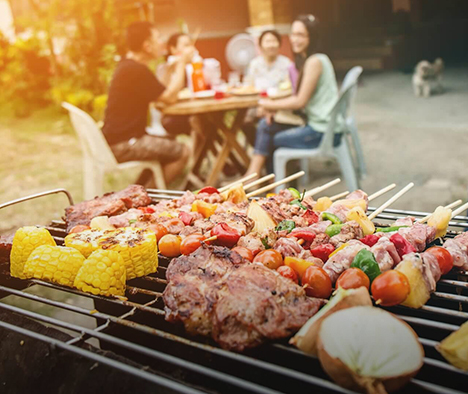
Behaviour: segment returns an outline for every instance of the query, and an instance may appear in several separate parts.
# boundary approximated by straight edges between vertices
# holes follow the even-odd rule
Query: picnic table
[[[196,115],[204,118],[204,121],[214,126],[212,129],[208,130],[201,148],[195,153],[194,162],[189,179],[194,179],[198,185],[216,185],[220,174],[230,156],[237,169],[240,173],[244,172],[250,163],[250,158],[245,149],[239,143],[236,138],[236,134],[240,130],[245,117],[246,112],[249,108],[256,107],[259,99],[259,95],[249,95],[247,96],[234,96],[217,99],[213,98],[205,99],[193,99],[179,102],[162,108],[161,111],[166,115],[183,115],[187,116]],[[215,161],[213,166],[206,179],[200,179],[199,171],[204,158],[207,156],[209,150],[215,153]],[[231,126],[226,125],[225,120],[226,111],[236,110]],[[215,142],[218,141],[221,148],[217,148]]]

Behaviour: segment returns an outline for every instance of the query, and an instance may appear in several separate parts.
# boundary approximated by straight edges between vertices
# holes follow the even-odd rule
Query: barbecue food
[[[14,234],[9,234],[11,235],[0,235],[0,263],[3,262],[8,262],[9,260],[13,242]]]
[[[75,226],[80,224],[89,225],[92,219],[99,216],[112,216],[120,214],[131,208],[136,208],[149,205],[151,200],[143,186],[137,185],[129,185],[125,190],[105,194],[101,197],[96,197],[95,199],[82,202],[66,208],[65,213],[65,219],[67,226],[67,231],[69,231]]]
[[[91,293],[95,295],[112,296],[124,296],[125,292],[126,273],[126,269],[124,261],[120,254],[114,251],[101,249],[93,252],[82,264],[74,280],[74,286],[81,291]]]
[[[443,245],[451,254],[453,258],[453,265],[459,269],[462,270],[468,271],[468,232],[464,232],[453,239],[448,239]]]
[[[23,227],[17,230],[13,239],[10,262],[10,270],[11,276],[17,277],[23,279],[27,278],[23,273],[25,263],[30,255],[38,246],[47,245],[55,246],[56,244],[48,230],[44,228],[40,228],[33,226],[26,226],[28,227]]]
[[[300,328],[308,319],[318,311],[322,301],[306,297],[303,289],[290,280],[260,264],[246,262],[239,254],[226,248],[203,246],[190,256],[182,256],[172,261],[167,270],[168,284],[163,295],[166,307],[166,319],[170,321],[182,321],[188,332],[195,334],[210,335],[224,348],[239,351],[256,346],[268,339],[282,338],[290,335]]]
[[[67,235],[64,240],[64,244],[68,247],[72,247],[76,249],[87,259],[91,254],[91,253],[100,248],[99,242],[104,235],[110,231],[101,230],[93,229],[91,230],[87,230],[77,233],[72,233]]]
[[[33,278],[45,280],[57,283],[64,286],[72,287],[76,276],[85,259],[76,249],[65,247],[47,245],[43,245],[38,247],[31,253],[24,266],[24,274],[25,278]]]

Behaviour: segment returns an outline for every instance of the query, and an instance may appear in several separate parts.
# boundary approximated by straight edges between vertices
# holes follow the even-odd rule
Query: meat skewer
[[[444,207],[444,208],[449,209],[459,206],[462,202],[462,200],[458,200],[454,202]],[[433,216],[433,213],[431,213],[423,218],[418,220],[418,222],[423,223],[424,223],[430,218]]]
[[[272,173],[248,184],[244,186],[243,187],[244,190],[247,190],[255,186],[273,179],[275,178],[275,174],[273,173]]]
[[[349,194],[351,193],[349,191],[345,191],[345,192],[340,193],[330,197],[330,200],[333,201],[337,200],[343,197],[345,197]]]
[[[306,197],[315,195],[341,182],[341,178],[337,178],[323,185],[310,190],[305,193],[305,195]]]
[[[397,184],[393,183],[383,188],[369,196],[367,200],[371,201],[377,198],[391,190],[397,186],[395,185]]]
[[[304,175],[305,173],[304,171],[300,171],[296,173],[281,180],[264,187],[256,190],[246,195],[247,198],[253,197],[259,195],[263,193],[271,190],[288,182],[296,179]]]
[[[223,192],[236,185],[244,182],[254,178],[258,175],[257,173],[253,173],[232,183],[220,188],[219,191],[220,193]]]

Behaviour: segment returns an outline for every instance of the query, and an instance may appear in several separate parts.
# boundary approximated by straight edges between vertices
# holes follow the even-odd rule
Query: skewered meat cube
[[[451,254],[453,258],[453,264],[460,269],[464,270],[468,270],[468,234],[466,232],[456,236],[454,239],[448,239],[442,246],[447,249]]]
[[[354,221],[349,221],[343,225],[339,234],[335,235],[330,238],[330,243],[334,245],[337,248],[350,240],[363,238],[363,234],[362,229],[358,223]]]
[[[375,245],[371,247],[371,252],[373,253],[378,264],[381,272],[384,272],[391,269],[397,265],[401,260],[399,255],[394,244],[390,241],[388,237],[381,237]]]

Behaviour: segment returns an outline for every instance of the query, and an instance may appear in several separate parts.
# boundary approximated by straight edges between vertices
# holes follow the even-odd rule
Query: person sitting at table
[[[288,69],[292,63],[290,59],[285,56],[279,54],[279,52],[282,41],[281,35],[275,30],[264,30],[261,34],[258,40],[258,44],[261,54],[253,59],[248,66],[244,80],[260,91],[265,91],[271,88],[279,88],[281,83],[288,80],[289,76]],[[261,117],[256,109],[252,109],[248,111],[242,128],[250,144],[254,146],[257,124]]]
[[[144,21],[131,23],[127,30],[127,42],[129,51],[126,57],[119,62],[115,71],[110,85],[103,129],[104,134],[118,162],[124,162],[136,160],[143,161],[159,161],[162,165],[165,178],[168,184],[175,179],[183,170],[190,156],[190,151],[188,147],[172,139],[150,135],[146,133],[148,111],[150,103],[157,101],[166,104],[177,102],[177,94],[185,86],[185,65],[192,60],[194,51],[193,47],[188,47],[183,50],[175,64],[173,76],[167,86],[163,86],[149,68],[149,64],[157,58],[163,55],[165,45],[161,42],[160,33],[152,23]],[[147,179],[140,178],[138,182],[144,183]]]
[[[263,99],[259,100],[259,107],[265,114],[265,118],[260,121],[257,130],[254,153],[246,175],[260,173],[266,163],[268,170],[272,171],[272,157],[275,148],[284,147],[301,149],[318,147],[330,121],[331,112],[338,99],[338,89],[334,69],[329,57],[322,53],[317,53],[318,39],[318,20],[312,15],[301,15],[293,22],[290,36],[290,40],[295,60],[296,67],[299,72],[298,88],[295,94],[287,98],[275,100]],[[303,109],[305,116],[305,125],[299,127],[275,121],[274,116],[276,111],[285,110],[300,110]],[[341,135],[337,133],[334,141],[335,145],[340,143]]]

